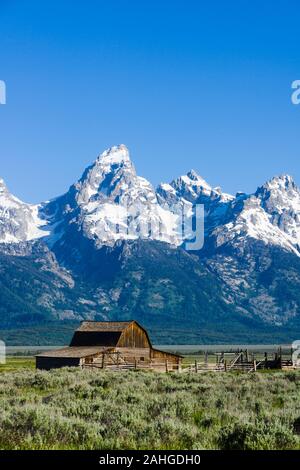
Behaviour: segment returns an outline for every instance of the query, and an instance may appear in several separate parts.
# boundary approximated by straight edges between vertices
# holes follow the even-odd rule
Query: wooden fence
[[[82,368],[92,369],[96,370],[102,369],[114,371],[139,370],[152,370],[164,372],[181,372],[181,365],[173,363],[169,361],[159,362],[133,361],[135,362],[107,363],[103,365],[98,363],[87,363],[82,365]]]
[[[241,351],[227,353],[215,353],[216,361],[213,363],[208,361],[208,356],[206,352],[203,362],[197,360],[191,364],[177,364],[167,360],[163,361],[155,360],[146,361],[132,360],[125,360],[117,355],[108,355],[109,361],[104,359],[104,354],[101,362],[92,362],[82,364],[82,368],[86,368],[95,370],[102,369],[114,371],[139,370],[150,370],[164,372],[198,373],[213,372],[222,372],[239,371],[247,373],[251,373],[261,369],[276,369],[291,370],[296,368],[291,359],[284,359],[282,355],[277,353],[270,357],[265,353],[263,359],[257,360],[254,355],[248,354],[247,350]]]

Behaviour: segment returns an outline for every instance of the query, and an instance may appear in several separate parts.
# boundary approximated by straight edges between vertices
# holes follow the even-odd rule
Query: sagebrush
[[[300,416],[300,372],[285,372],[248,374],[227,373],[185,374],[167,374],[148,372],[125,372],[91,371],[68,368],[48,372],[28,370],[2,373],[0,377],[0,449],[300,449],[300,441],[295,424]]]

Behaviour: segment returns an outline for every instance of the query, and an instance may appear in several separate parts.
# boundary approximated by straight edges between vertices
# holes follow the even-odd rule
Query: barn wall
[[[36,357],[36,368],[39,369],[49,370],[53,368],[70,367],[75,367],[80,365],[80,359],[76,358],[56,357]]]
[[[151,349],[151,357],[153,360],[157,360],[158,363],[160,359],[161,360],[163,361],[167,360],[168,362],[177,364],[181,363],[181,358],[178,356],[170,354],[166,352],[153,349]]]
[[[118,347],[137,348],[150,348],[150,344],[147,335],[143,329],[139,327],[136,323],[132,323],[130,326],[123,331],[117,345]]]
[[[127,348],[120,347],[116,348],[118,352],[120,352],[121,357],[125,359],[126,361],[132,359],[142,360],[149,361],[150,357],[150,348]]]

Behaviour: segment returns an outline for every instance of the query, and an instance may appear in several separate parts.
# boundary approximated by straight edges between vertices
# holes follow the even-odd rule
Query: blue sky
[[[5,80],[7,88],[7,105],[0,105],[0,173],[13,193],[30,203],[44,200],[63,193],[81,174],[83,170],[104,148],[124,142],[129,148],[138,173],[156,184],[162,181],[167,182],[193,168],[212,185],[220,185],[226,192],[251,191],[275,174],[291,173],[300,186],[299,132],[300,124],[300,106],[291,105],[291,82],[300,78],[300,4],[296,1],[214,1],[98,1],[28,1],[0,0],[0,79]]]

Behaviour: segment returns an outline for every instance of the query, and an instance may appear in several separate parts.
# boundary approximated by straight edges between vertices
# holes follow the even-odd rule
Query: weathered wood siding
[[[138,348],[150,348],[150,343],[146,332],[135,323],[133,323],[123,331],[117,344],[117,347]]]
[[[152,360],[157,360],[157,362],[167,360],[168,362],[177,364],[181,363],[181,359],[179,356],[173,355],[167,352],[151,349],[151,356]]]
[[[132,362],[131,361],[136,359],[142,361],[149,361],[150,359],[150,349],[149,347],[147,348],[117,348],[117,351],[120,352],[120,356],[126,361]]]

